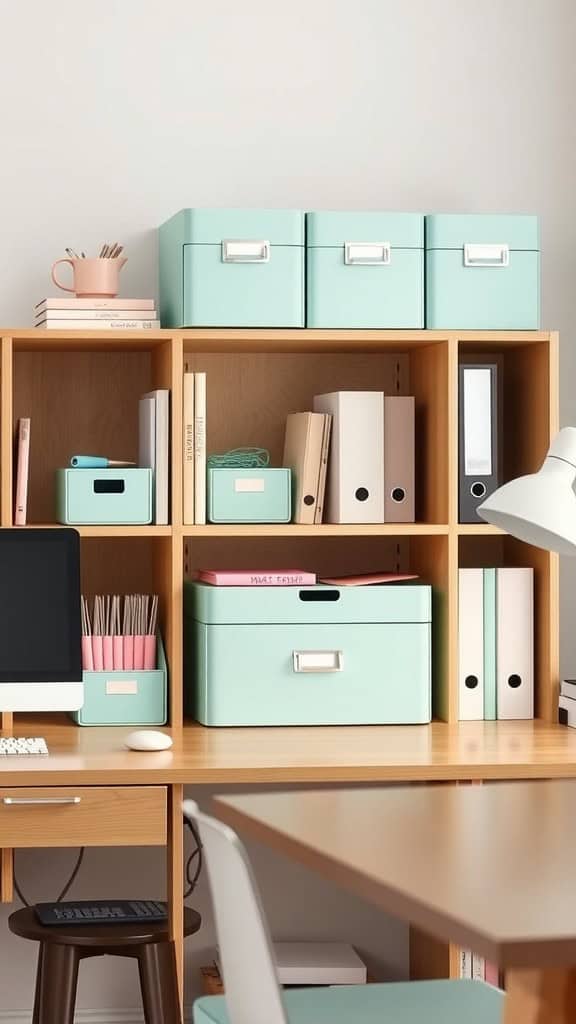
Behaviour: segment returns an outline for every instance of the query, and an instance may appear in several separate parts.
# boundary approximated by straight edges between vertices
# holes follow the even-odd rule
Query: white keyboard
[[[18,756],[27,755],[48,755],[48,748],[46,742],[43,737],[17,738],[10,737],[6,738],[0,738],[0,756],[5,755],[14,755]]]

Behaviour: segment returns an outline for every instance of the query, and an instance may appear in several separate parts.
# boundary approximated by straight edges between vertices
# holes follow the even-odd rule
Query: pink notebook
[[[322,577],[320,582],[336,586],[356,586],[385,584],[418,579],[417,575],[386,572],[385,573],[365,574],[354,576],[331,577],[333,578]]]
[[[17,472],[16,477],[15,512],[14,522],[16,526],[26,525],[27,509],[27,500],[29,469],[30,431],[30,418],[21,418],[18,422]]]
[[[200,570],[197,577],[199,581],[218,586],[260,586],[264,587],[275,586],[299,586],[314,585],[316,581],[316,574],[300,570],[262,570],[228,571]]]

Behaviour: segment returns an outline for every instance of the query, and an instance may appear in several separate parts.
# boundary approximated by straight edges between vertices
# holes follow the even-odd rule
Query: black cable
[[[60,903],[68,893],[78,874],[84,858],[85,850],[83,846],[79,851],[75,865],[69,878],[64,887],[57,898],[55,902]],[[31,905],[24,895],[17,878],[16,867],[16,850],[14,850],[14,887],[19,898],[25,907],[30,907]]]
[[[187,858],[185,872],[187,887],[184,893],[184,900],[190,897],[195,888],[201,873],[203,865],[203,860],[202,845],[200,837],[195,825],[186,817],[184,820],[192,835],[195,843],[195,847]],[[194,874],[192,877],[192,867],[195,860],[197,861]]]

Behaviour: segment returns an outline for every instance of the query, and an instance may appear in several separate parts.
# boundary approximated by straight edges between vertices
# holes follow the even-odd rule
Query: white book
[[[126,307],[113,310],[109,309],[100,309],[96,307],[80,309],[60,309],[53,311],[42,311],[36,314],[36,325],[38,326],[45,322],[48,327],[54,320],[75,320],[84,321],[92,319],[102,321],[110,320],[143,321],[152,322],[156,315],[154,310],[131,310]]]
[[[35,323],[36,327],[48,329],[79,330],[93,329],[102,330],[152,330],[160,328],[160,321],[155,319],[140,320],[136,319],[64,319],[51,317]]]
[[[206,414],[207,410],[206,403],[206,372],[195,372],[194,377],[194,453],[195,465],[194,470],[195,492],[195,524],[200,525],[206,524]]]
[[[195,522],[194,470],[195,456],[194,427],[194,403],[195,375],[191,372],[185,372],[183,382],[183,523],[189,525]]]
[[[36,315],[46,310],[84,310],[88,309],[115,310],[155,310],[155,299],[137,298],[133,299],[123,298],[96,298],[48,297],[37,303],[35,307]]]
[[[17,465],[14,521],[16,526],[22,526],[26,524],[27,514],[27,501],[29,470],[30,432],[30,418],[19,418],[18,425],[17,454]]]
[[[138,464],[140,468],[150,468],[152,472],[153,504],[154,508],[154,522],[155,520],[155,483],[156,475],[155,471],[156,463],[156,403],[154,398],[144,397],[139,400],[139,445]]]
[[[165,389],[160,389],[143,396],[144,399],[152,399],[155,404],[154,455],[154,486],[155,524],[160,525],[167,525],[169,520],[169,391]]]
[[[333,523],[382,523],[384,519],[384,408],[383,393],[376,391],[341,391],[314,396],[314,411],[332,415],[332,433],[325,506],[325,521]]]
[[[461,568],[459,572],[458,603],[458,689],[459,709],[458,716],[460,720],[484,720],[484,574],[481,568]]]
[[[485,958],[473,952],[472,957],[472,977],[474,980],[483,981],[485,980]]]
[[[472,979],[472,952],[466,949],[460,949],[460,979]]]
[[[499,568],[496,574],[497,639],[496,652],[497,719],[531,719],[534,714],[534,617],[533,594],[533,568]]]

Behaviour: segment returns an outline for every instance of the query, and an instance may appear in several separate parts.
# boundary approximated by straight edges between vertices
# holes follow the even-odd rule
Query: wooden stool
[[[33,907],[15,911],[9,918],[9,928],[15,935],[39,942],[38,963],[32,1024],[73,1024],[76,996],[79,961],[87,958],[106,955],[137,958],[138,962],[145,1023],[150,1024],[174,1024],[181,1021],[178,992],[174,944],[170,941],[166,923],[135,924],[43,926],[37,919]],[[184,908],[184,934],[188,936],[198,931],[201,923],[200,915],[192,909]]]

